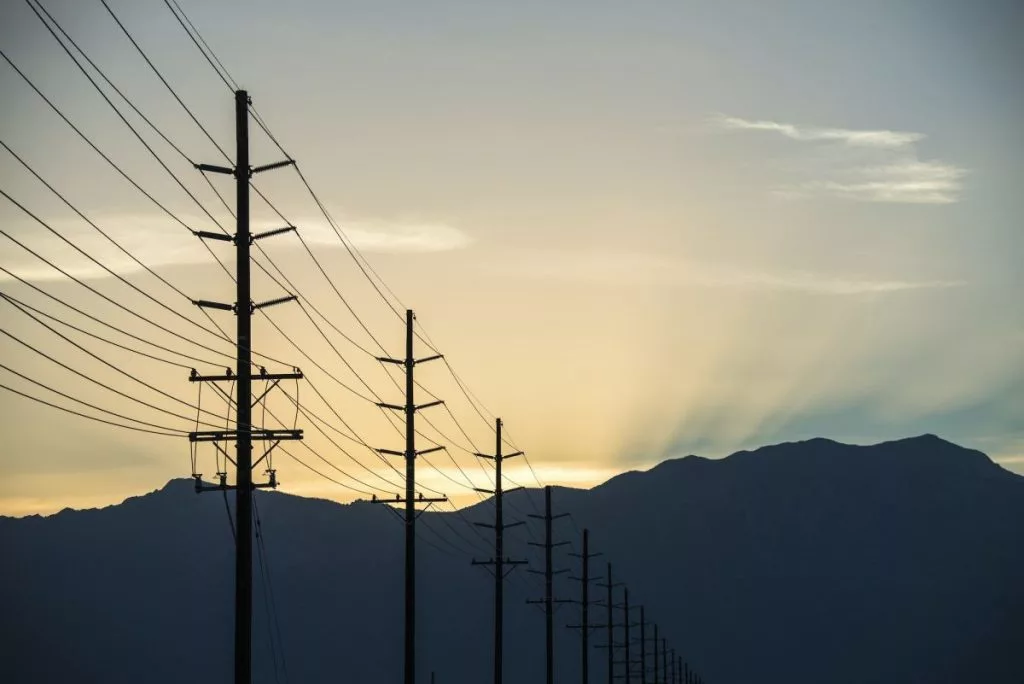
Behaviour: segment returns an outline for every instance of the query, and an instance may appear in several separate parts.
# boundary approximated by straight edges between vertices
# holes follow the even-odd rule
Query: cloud
[[[434,222],[400,222],[376,220],[370,221],[357,220],[340,222],[345,234],[358,249],[365,252],[386,253],[434,252],[457,250],[468,247],[472,241],[469,235],[459,229],[447,224]],[[322,221],[307,221],[299,224],[304,236],[311,242],[326,246],[340,246],[338,239],[331,227]]]
[[[96,224],[140,261],[150,268],[211,264],[211,258],[198,239],[181,227],[155,215],[119,215],[92,217]],[[461,230],[442,223],[418,222],[395,222],[368,220],[341,223],[346,236],[359,250],[370,253],[431,253],[466,248],[472,239]],[[36,226],[26,223],[15,225],[10,231],[14,236],[73,276],[84,279],[110,277],[108,272],[52,235],[39,231]],[[56,230],[118,275],[126,276],[143,271],[141,266],[82,221],[71,219],[49,222]],[[62,274],[15,245],[9,243],[0,255],[0,265],[25,279],[38,282],[65,279]],[[329,225],[322,221],[310,220],[296,223],[308,243],[313,247],[342,249],[342,245]],[[187,225],[208,229],[208,222],[198,218],[183,217]],[[279,224],[253,224],[253,232],[276,228]],[[277,244],[287,247],[296,245],[284,235]],[[0,271],[0,283],[10,279]]]
[[[802,187],[806,190],[859,201],[928,204],[948,204],[956,202],[962,186],[961,179],[966,175],[966,171],[955,166],[937,161],[927,162],[906,160],[901,162],[882,166],[853,169],[846,174],[854,177],[845,181],[835,180],[808,182]]]
[[[807,294],[843,296],[882,294],[960,287],[966,284],[958,280],[915,280],[827,274],[804,271],[767,271],[718,263],[699,262],[653,254],[591,251],[586,253],[575,252],[527,253],[514,260],[516,273],[543,279],[566,279],[601,284],[632,284],[662,286],[697,287],[752,291],[785,291]]]
[[[799,127],[793,124],[770,121],[753,121],[735,117],[720,116],[715,119],[722,127],[729,129],[776,132],[792,139],[802,141],[838,141],[852,147],[864,147],[893,149],[906,147],[925,138],[925,134],[884,130],[858,130],[831,128]]]
[[[714,125],[726,129],[777,133],[790,139],[808,143],[842,143],[833,153],[835,164],[825,172],[829,177],[787,184],[772,190],[777,197],[794,200],[825,196],[863,202],[925,204],[950,204],[959,201],[966,170],[939,160],[924,161],[919,159],[915,145],[927,136],[920,133],[885,130],[858,130],[837,128],[803,127],[788,123],[762,120],[751,120],[721,115],[711,119]],[[859,148],[858,154],[852,154],[851,148]]]

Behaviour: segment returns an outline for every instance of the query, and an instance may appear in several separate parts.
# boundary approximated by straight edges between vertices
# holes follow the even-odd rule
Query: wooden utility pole
[[[419,364],[443,358],[438,354],[419,359],[415,358],[413,345],[415,316],[413,310],[406,310],[405,359],[378,357],[377,361],[404,366],[406,384],[404,405],[377,403],[382,408],[405,412],[405,452],[385,449],[377,449],[379,453],[404,457],[406,468],[405,482],[406,488],[404,499],[397,496],[391,500],[373,499],[377,503],[403,503],[405,507],[405,572],[404,583],[405,595],[404,618],[404,684],[415,684],[416,668],[416,636],[415,523],[419,513],[415,505],[447,501],[447,496],[428,498],[415,492],[415,466],[417,456],[443,449],[437,446],[417,452],[415,441],[415,415],[420,410],[445,403],[439,400],[416,406],[414,399],[414,369]]]
[[[571,555],[580,559],[581,565],[581,576],[569,578],[580,582],[581,590],[580,604],[581,608],[581,619],[579,625],[568,625],[569,628],[579,629],[581,636],[581,684],[589,684],[589,635],[591,630],[599,625],[591,625],[589,621],[589,583],[601,577],[591,577],[589,571],[589,559],[601,555],[600,553],[591,554],[589,550],[589,530],[585,528],[582,532],[582,554],[571,553]]]
[[[553,520],[569,515],[565,512],[557,515],[552,514],[551,486],[545,486],[545,515],[532,515],[528,517],[544,520],[545,528],[545,541],[541,543],[528,542],[533,546],[542,546],[545,550],[545,569],[542,574],[545,578],[545,595],[543,599],[537,600],[528,600],[527,603],[543,604],[545,608],[546,626],[546,684],[554,684],[554,604],[568,602],[568,599],[555,599],[553,593],[553,583],[554,575],[564,573],[566,569],[553,570],[553,548],[569,543],[565,541],[553,542]]]
[[[478,457],[493,460],[495,464],[495,490],[477,489],[479,491],[493,494],[495,499],[495,520],[493,524],[476,522],[477,526],[493,528],[495,533],[495,555],[488,560],[472,560],[473,565],[493,566],[494,583],[494,647],[493,684],[501,684],[503,668],[502,664],[503,638],[503,585],[506,575],[518,565],[526,564],[527,560],[514,560],[506,557],[504,552],[503,533],[505,529],[523,524],[523,520],[505,524],[503,516],[502,464],[504,460],[522,455],[521,450],[507,455],[502,455],[502,420],[496,417],[496,445],[494,454],[474,454]]]
[[[269,483],[253,484],[252,445],[254,441],[270,441],[271,445],[257,462],[263,462],[280,441],[302,439],[302,430],[254,430],[252,422],[252,379],[262,379],[275,384],[268,386],[268,393],[281,379],[301,379],[301,372],[273,374],[262,372],[255,377],[252,373],[252,349],[251,318],[254,310],[294,300],[295,296],[291,295],[256,304],[251,298],[250,247],[256,240],[294,230],[292,226],[252,235],[250,228],[249,185],[253,174],[293,164],[291,159],[254,168],[250,166],[248,126],[250,98],[245,90],[237,90],[235,94],[236,164],[234,168],[205,164],[195,165],[200,171],[234,175],[236,182],[236,235],[203,231],[192,231],[200,239],[234,243],[236,255],[236,302],[231,304],[205,300],[193,300],[193,304],[201,307],[234,312],[236,316],[236,369],[220,375],[201,376],[194,369],[188,379],[193,382],[234,383],[236,391],[234,401],[236,412],[234,429],[190,432],[190,442],[212,442],[226,456],[221,442],[234,441],[236,446],[236,484],[227,485],[227,472],[218,472],[219,484],[211,486],[203,484],[200,473],[193,473],[197,492],[235,489],[235,559],[234,680],[236,684],[251,684],[252,580],[252,501],[254,488],[277,487],[275,471],[268,467]]]

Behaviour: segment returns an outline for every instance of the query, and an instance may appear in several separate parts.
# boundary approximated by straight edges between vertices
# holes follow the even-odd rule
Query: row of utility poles
[[[270,455],[281,441],[303,439],[303,430],[255,428],[252,421],[252,409],[283,380],[303,378],[298,368],[283,373],[253,372],[251,316],[261,308],[295,300],[293,293],[256,304],[251,297],[250,248],[257,240],[295,230],[293,225],[254,234],[250,231],[249,192],[252,175],[295,163],[290,159],[255,167],[250,166],[248,127],[251,101],[245,90],[235,91],[236,163],[233,168],[204,164],[195,165],[200,171],[233,175],[236,182],[236,230],[234,235],[194,230],[199,239],[233,243],[236,259],[236,300],[231,304],[205,300],[193,300],[200,307],[233,312],[236,317],[236,368],[217,375],[202,375],[193,369],[189,381],[211,383],[236,412],[234,428],[191,432],[188,437],[194,448],[200,443],[212,443],[220,454],[236,466],[235,485],[229,485],[226,472],[217,472],[218,484],[204,485],[201,473],[193,472],[197,492],[234,490],[236,502],[234,684],[252,684],[252,497],[256,488],[278,486]],[[623,601],[615,604],[612,565],[607,566],[605,603],[590,600],[590,584],[600,578],[590,575],[590,560],[598,555],[589,552],[589,530],[583,530],[580,558],[580,599],[555,599],[553,578],[564,571],[553,568],[553,550],[569,542],[554,540],[553,523],[568,513],[552,514],[551,487],[545,487],[545,514],[532,517],[544,520],[545,542],[535,544],[545,549],[544,597],[529,602],[543,604],[546,620],[546,684],[554,684],[554,614],[557,603],[579,603],[582,622],[570,626],[579,630],[581,642],[581,671],[583,684],[589,684],[589,641],[591,630],[607,629],[608,683],[621,679],[630,684],[639,664],[638,683],[647,684],[646,624],[641,606],[639,623],[631,623],[628,589],[623,588]],[[405,569],[404,684],[416,684],[416,520],[423,510],[416,506],[448,500],[444,497],[427,498],[416,491],[416,457],[444,447],[416,450],[415,415],[421,410],[444,403],[438,400],[419,405],[414,402],[414,370],[419,364],[442,358],[439,354],[418,359],[414,356],[414,312],[407,310],[404,359],[378,358],[380,362],[403,366],[406,382],[404,404],[379,403],[380,408],[405,413],[405,450],[377,449],[381,453],[405,458],[405,495],[375,502],[404,505]],[[495,419],[495,453],[475,455],[495,462],[495,489],[479,491],[494,495],[495,522],[477,524],[494,530],[494,556],[472,563],[490,568],[494,577],[494,684],[502,684],[503,588],[506,575],[527,561],[506,556],[503,531],[524,521],[505,522],[503,512],[502,464],[505,460],[522,455],[522,451],[503,455],[502,420]],[[660,652],[655,630],[653,684],[704,684],[673,649],[670,661],[662,638]],[[639,660],[630,659],[630,627],[640,626]],[[605,606],[606,624],[590,624],[590,605]],[[260,463],[266,463],[267,483],[253,483],[252,472]],[[265,381],[266,389],[253,401],[252,381]],[[268,443],[268,448],[253,462],[253,442]],[[234,384],[234,395],[219,388],[222,383]],[[614,611],[622,607],[622,623],[614,623]],[[229,442],[235,445],[234,459],[227,450]],[[622,640],[616,638],[616,627],[622,630]]]

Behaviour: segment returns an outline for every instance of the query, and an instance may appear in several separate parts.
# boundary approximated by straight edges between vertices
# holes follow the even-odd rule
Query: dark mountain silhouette
[[[689,457],[665,462],[646,472],[628,472],[588,491],[555,488],[555,505],[592,530],[593,546],[607,554],[593,565],[602,575],[606,557],[668,639],[713,683],[928,682],[1024,682],[1024,479],[1000,468],[983,455],[929,435],[862,448],[822,439],[772,446],[718,460]],[[174,480],[158,491],[107,508],[0,520],[0,640],[4,682],[224,682],[230,677],[232,626],[232,544],[224,503],[219,494],[195,495],[190,481]],[[260,491],[258,497],[289,682],[386,682],[400,679],[402,639],[402,529],[390,512],[365,502],[348,505]],[[490,681],[491,578],[450,547],[484,542],[455,514],[427,513],[420,546],[420,662],[423,682],[436,669],[439,683]],[[511,582],[506,597],[506,679],[513,683],[542,680],[543,673],[543,618],[523,601],[540,587]],[[255,581],[256,682],[275,682],[260,575]],[[577,635],[558,630],[558,682],[578,682]],[[538,511],[543,498],[534,490],[508,495],[510,518]],[[604,682],[605,654],[592,652],[592,682]],[[490,520],[489,502],[464,511],[466,520]],[[576,621],[576,608],[566,606],[559,612],[559,624]],[[575,599],[577,588],[562,579],[558,589]],[[527,553],[522,532],[509,555]],[[570,523],[558,523],[565,536],[575,534]]]

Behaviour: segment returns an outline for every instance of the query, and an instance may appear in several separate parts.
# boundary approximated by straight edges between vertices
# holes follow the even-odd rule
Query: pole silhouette
[[[376,503],[403,503],[405,508],[404,525],[405,529],[404,620],[404,684],[415,684],[416,670],[416,583],[415,566],[416,550],[415,523],[419,513],[415,505],[447,501],[447,496],[428,498],[415,492],[416,459],[418,455],[429,453],[443,449],[439,446],[420,451],[416,450],[415,416],[419,410],[443,404],[441,399],[416,406],[414,395],[415,384],[414,369],[419,364],[443,358],[438,354],[419,359],[415,359],[413,342],[415,314],[412,310],[406,310],[405,352],[405,359],[378,357],[377,361],[404,366],[406,383],[404,405],[377,403],[379,407],[405,413],[405,450],[401,452],[387,449],[376,449],[380,453],[403,457],[406,466],[404,499],[398,496],[391,500],[373,499]]]
[[[654,637],[653,644],[654,642],[653,675],[653,684],[659,684],[659,644],[658,627],[655,623],[654,628]]]
[[[545,608],[546,628],[545,636],[546,672],[546,684],[553,684],[554,678],[554,604],[568,602],[568,600],[554,598],[553,583],[554,575],[564,573],[566,569],[553,570],[553,551],[555,547],[562,546],[569,543],[565,541],[553,542],[553,521],[569,514],[565,513],[552,515],[552,489],[550,485],[545,487],[545,515],[532,515],[528,517],[544,520],[545,528],[545,541],[541,543],[528,542],[532,546],[542,546],[545,550],[545,569],[543,573],[545,578],[545,597],[540,600],[528,600],[527,603],[543,604]],[[532,573],[541,574],[531,570]]]
[[[590,630],[600,626],[589,624],[589,607],[591,602],[589,598],[589,583],[601,578],[591,577],[589,571],[589,559],[601,555],[600,553],[591,554],[589,550],[589,530],[585,528],[582,532],[582,554],[571,553],[570,555],[579,558],[581,562],[581,577],[569,577],[579,581],[581,586],[581,595],[580,599],[581,611],[581,620],[579,625],[568,625],[568,627],[580,629],[581,639],[581,684],[589,684],[589,636]]]
[[[665,638],[662,638],[661,643],[661,669],[663,682],[667,681],[668,677],[667,654],[667,646]]]
[[[493,460],[495,464],[495,490],[490,490],[475,488],[478,492],[493,493],[495,501],[495,520],[494,524],[476,522],[477,526],[493,528],[495,533],[495,556],[487,561],[472,560],[473,565],[493,566],[494,584],[494,647],[493,684],[501,684],[503,669],[502,663],[503,649],[503,585],[506,575],[518,565],[526,564],[527,560],[514,560],[506,557],[504,550],[504,529],[523,524],[523,520],[510,523],[504,523],[503,511],[502,464],[504,460],[522,455],[521,450],[507,455],[502,455],[502,420],[496,417],[495,422],[496,443],[494,455],[476,453],[477,457]],[[504,569],[509,565],[509,570]]]
[[[267,380],[268,388],[256,401],[262,400],[283,379],[302,379],[301,372],[271,374],[261,367],[259,375],[252,375],[252,347],[251,318],[254,310],[294,300],[296,296],[290,295],[257,304],[251,297],[250,248],[256,240],[294,230],[294,225],[253,235],[250,228],[249,183],[254,174],[293,164],[291,159],[254,168],[250,165],[248,124],[250,99],[246,91],[238,89],[235,93],[236,162],[234,168],[205,164],[194,165],[199,171],[233,175],[236,181],[236,231],[235,236],[205,231],[192,231],[200,239],[234,243],[236,259],[236,299],[234,304],[205,300],[191,300],[196,306],[224,311],[233,311],[236,315],[236,364],[234,374],[229,368],[223,375],[200,375],[194,368],[189,377],[189,382],[235,383],[235,429],[189,432],[190,443],[212,442],[221,454],[228,455],[219,442],[234,441],[236,448],[235,462],[236,470],[235,485],[227,485],[227,472],[218,472],[219,483],[211,486],[203,483],[201,473],[193,472],[196,492],[235,490],[235,604],[234,627],[234,681],[238,684],[252,684],[252,504],[254,488],[277,487],[276,474],[271,465],[270,453],[283,440],[302,439],[302,430],[278,430],[254,429],[252,422],[252,379]],[[257,484],[252,479],[253,459],[252,446],[254,441],[270,441],[271,445],[258,460],[257,465],[266,459],[269,482]],[[217,387],[221,394],[230,400],[230,395]]]

